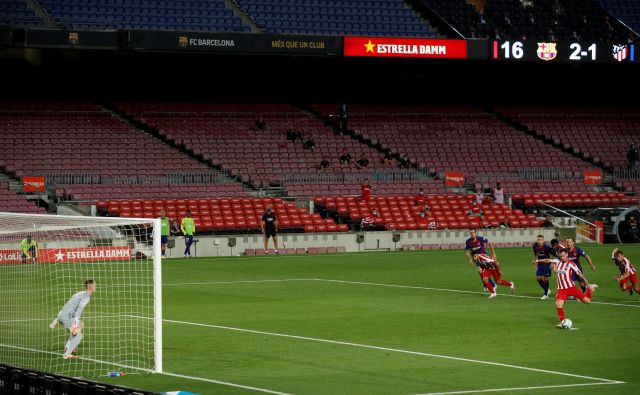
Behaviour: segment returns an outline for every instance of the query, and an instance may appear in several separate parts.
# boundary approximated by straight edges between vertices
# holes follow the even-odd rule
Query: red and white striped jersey
[[[555,264],[555,268],[557,280],[557,287],[559,290],[568,289],[575,287],[575,285],[572,280],[573,273],[581,273],[581,272],[577,265],[573,262],[569,260],[563,262],[560,260],[551,260],[551,264]]]
[[[369,215],[371,216],[369,216],[362,218],[361,222],[361,226],[368,226],[372,225],[375,221],[373,216]]]
[[[485,254],[478,254],[475,259],[476,259],[476,264],[481,267],[484,268],[490,268],[494,266],[495,260]]]
[[[622,263],[620,264],[621,268],[624,268],[625,272],[629,272],[631,274],[635,274],[636,272],[636,270],[629,260],[628,258],[624,258]]]

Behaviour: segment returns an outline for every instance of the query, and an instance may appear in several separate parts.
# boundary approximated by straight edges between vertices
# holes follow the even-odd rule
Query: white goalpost
[[[602,224],[595,224],[561,209],[541,201],[539,202],[544,205],[568,216],[576,220],[576,241],[579,243],[583,242],[588,243],[595,243],[602,244],[603,234]]]
[[[73,376],[94,377],[106,375],[108,371],[137,372],[162,372],[162,313],[160,220],[46,215],[9,213],[0,213],[0,363],[51,373]],[[95,289],[84,309],[72,309],[79,305],[70,301],[71,315],[65,305],[76,293],[85,291],[87,279],[95,281]],[[72,333],[69,325],[74,322],[80,322],[81,331]],[[78,298],[87,298],[87,294],[80,294]],[[54,321],[62,310],[61,319]]]

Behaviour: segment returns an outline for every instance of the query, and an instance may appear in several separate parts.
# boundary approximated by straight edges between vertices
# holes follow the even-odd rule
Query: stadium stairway
[[[516,119],[510,117],[495,109],[491,109],[490,112],[496,115],[498,119],[512,126],[516,129],[534,138],[542,141],[547,144],[592,164],[605,170],[608,170],[603,163],[595,158],[587,155],[583,152],[576,148],[557,140],[538,135],[535,130],[523,124]]]
[[[342,133],[361,143],[370,147],[383,155],[390,153],[393,159],[399,163],[401,158],[399,154],[393,150],[380,143],[376,140],[367,138],[357,133],[347,125],[347,131]],[[333,128],[337,133],[339,130],[338,120],[337,115],[330,113],[326,113],[322,109],[311,106],[306,106],[302,105],[297,107],[304,112],[311,114],[326,125]],[[418,168],[418,163],[413,158],[409,158],[411,161],[411,168]],[[435,176],[435,173],[431,173],[430,176]]]
[[[534,127],[528,126],[522,123],[516,118],[502,112],[498,109],[490,109],[489,111],[495,114],[497,118],[510,125],[516,129],[557,149],[563,151],[592,165],[603,170],[603,182],[602,186],[609,191],[615,190],[624,191],[626,186],[619,182],[615,182],[612,171],[615,169],[610,163],[584,150],[579,147],[541,133],[537,131]]]
[[[206,160],[197,149],[190,149],[184,145],[178,144],[174,141],[169,140],[166,136],[161,135],[158,130],[140,121],[118,109],[117,107],[110,104],[96,104],[122,121],[135,128],[141,130],[141,132],[146,133],[161,141],[165,144],[175,149],[185,153],[194,159],[216,171],[230,182],[240,183],[245,191],[250,195],[256,196],[260,193],[254,186],[233,176],[227,171],[218,166],[213,164],[210,160]]]
[[[56,24],[54,19],[40,3],[34,0],[25,0],[27,7],[36,15],[42,18],[45,28],[58,29],[62,27]]]
[[[17,179],[2,171],[2,165],[0,162],[0,211],[5,212],[10,212],[33,213],[43,214],[47,212],[46,202],[42,202],[33,194],[34,198],[28,198],[25,196],[20,194],[22,186],[21,182]]]
[[[263,27],[258,25],[254,17],[249,14],[245,9],[240,6],[237,0],[224,0],[225,5],[227,9],[231,10],[235,16],[241,19],[242,23],[250,27],[251,29],[251,33],[263,33],[267,30]]]

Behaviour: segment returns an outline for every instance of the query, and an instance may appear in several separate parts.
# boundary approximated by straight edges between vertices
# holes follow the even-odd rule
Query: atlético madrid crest
[[[620,62],[621,62],[627,58],[628,54],[628,49],[627,45],[613,45],[613,50],[612,52],[613,58]]]
[[[547,43],[543,42],[538,44],[537,55],[539,59],[546,61],[554,60],[557,56],[556,43]]]

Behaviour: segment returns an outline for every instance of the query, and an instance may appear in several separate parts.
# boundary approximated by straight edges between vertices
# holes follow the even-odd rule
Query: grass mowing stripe
[[[399,349],[356,343],[309,337],[269,332],[240,328],[210,324],[164,319],[163,318],[163,322],[186,325],[228,330],[240,332],[303,340],[341,345],[392,352],[423,356],[466,362],[503,367],[537,372],[579,378],[613,384],[620,384],[624,382],[576,374],[540,369],[508,364],[457,357],[435,354],[426,353],[415,351]]]
[[[124,368],[147,372],[150,373],[154,373],[153,371],[148,369],[136,367],[128,365],[111,362],[95,359],[87,357],[82,356],[77,358],[79,359],[92,362],[102,364]],[[19,346],[3,344],[0,344],[0,347],[15,349],[25,351],[29,351],[44,354],[62,357],[62,353],[42,350],[31,348]]]
[[[249,390],[278,395],[290,395],[290,394],[266,389],[248,386],[217,380],[168,372],[162,372],[158,373],[147,369],[135,367],[128,365],[121,364],[85,357],[79,357],[78,359],[122,368],[135,370],[168,376],[188,379],[192,380],[201,381]],[[23,351],[27,351],[63,357],[61,353],[54,352],[12,345],[0,344],[0,347],[22,350]]]
[[[317,281],[320,279],[312,278],[293,278],[289,279],[275,279],[253,280],[249,280],[227,281],[205,282],[199,282],[177,283],[166,283],[162,286],[173,286],[196,285],[204,285],[225,284],[248,283],[258,283],[279,282],[302,281]]]
[[[201,282],[179,283],[175,283],[163,284],[163,286],[203,285],[230,284],[255,283],[289,282],[302,281],[310,281],[329,282],[349,284],[395,288],[412,289],[459,293],[474,294],[484,294],[483,292],[475,291],[440,288],[416,286],[392,284],[376,283],[356,281],[317,278],[293,278],[289,279],[276,279],[254,280],[222,281]],[[623,303],[604,302],[592,301],[591,304],[605,305],[640,308],[640,305],[635,305]],[[501,294],[497,296],[504,296],[516,298],[533,299],[541,299],[537,297],[521,295]],[[636,303],[639,301],[630,301],[630,303]],[[548,299],[552,301],[555,299]]]
[[[416,395],[443,395],[464,394],[479,393],[494,392],[517,391],[540,389],[564,388],[571,387],[585,386],[606,385],[610,385],[623,384],[623,382],[601,382],[597,383],[592,383],[570,384],[562,385],[540,386],[520,387],[491,389],[473,390],[460,391],[442,392],[433,393],[413,394]]]
[[[483,294],[483,292],[475,291],[461,290],[437,288],[428,287],[412,286],[391,284],[375,283],[343,280],[327,279],[317,279],[317,281],[322,281],[340,283],[375,286],[397,288],[417,289],[448,292],[478,294]],[[592,301],[591,304],[610,305],[615,306],[632,307],[639,308],[640,305],[631,305],[620,303],[602,302]],[[516,298],[535,299],[541,299],[538,297],[526,296],[522,295],[498,294],[498,296],[504,296]]]

